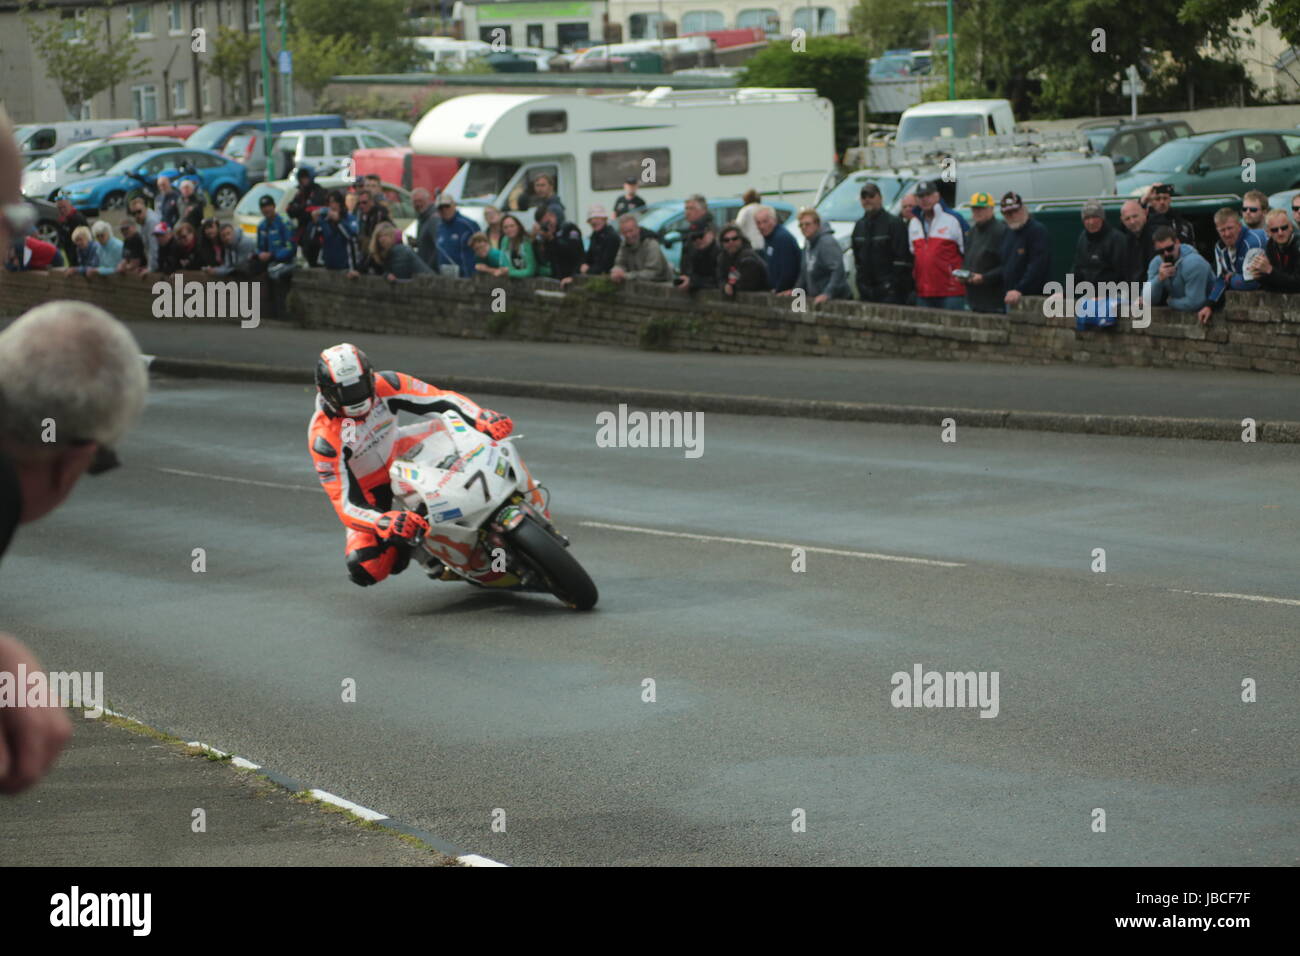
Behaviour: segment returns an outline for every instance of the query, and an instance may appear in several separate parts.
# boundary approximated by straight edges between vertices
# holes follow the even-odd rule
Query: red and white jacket
[[[953,270],[963,268],[964,241],[962,228],[956,217],[937,203],[933,209],[933,218],[929,220],[924,213],[911,219],[908,229],[909,242],[914,258],[914,276],[916,296],[928,298],[965,296],[965,286],[951,275]]]

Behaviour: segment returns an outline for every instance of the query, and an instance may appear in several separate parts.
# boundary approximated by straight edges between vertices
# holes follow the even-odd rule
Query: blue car
[[[634,212],[641,227],[657,235],[665,256],[675,271],[680,267],[683,233],[686,227],[685,200],[664,200],[643,206]],[[729,197],[707,200],[707,206],[718,228],[733,221],[743,204],[742,199]],[[762,203],[772,208],[776,213],[779,225],[787,220],[795,211],[796,207],[789,203],[781,201],[770,201],[765,198]]]
[[[192,167],[201,186],[218,210],[232,210],[248,187],[247,174],[243,165],[215,151],[176,147],[145,151],[127,157],[108,169],[102,176],[79,181],[68,186],[65,191],[67,197],[79,211],[90,214],[123,209],[128,194],[148,184],[150,189],[159,176],[167,175],[175,183],[182,163]]]

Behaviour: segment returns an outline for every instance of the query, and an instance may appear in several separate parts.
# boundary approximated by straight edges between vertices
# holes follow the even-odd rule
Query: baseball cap
[[[597,203],[591,205],[588,209],[586,219],[589,221],[594,218],[609,218],[609,213],[604,205]]]
[[[974,208],[992,208],[996,206],[996,202],[991,195],[985,192],[977,192],[972,195],[970,199],[970,206]]]
[[[915,195],[920,196],[932,194],[938,192],[938,188],[934,182],[929,180],[925,180],[918,183],[914,190]]]
[[[1152,194],[1160,194],[1172,196],[1177,194],[1175,188],[1172,184],[1159,183],[1152,186]]]
[[[1101,203],[1093,200],[1084,203],[1081,210],[1081,218],[1087,219],[1095,217],[1100,218],[1104,218],[1104,209]]]
[[[259,207],[275,206],[276,202],[272,196],[268,195],[263,195],[259,201]]]
[[[443,193],[438,196],[436,203],[436,207],[444,207],[454,205],[454,199],[447,194]]]
[[[158,235],[167,234],[170,230],[170,226],[165,222],[158,222],[153,229],[153,234]]]
[[[624,181],[625,184],[637,185],[638,181],[635,176],[628,176]]]
[[[1013,191],[1009,191],[1001,198],[1000,205],[1001,210],[1003,213],[1017,211],[1023,208],[1023,201],[1021,196]]]

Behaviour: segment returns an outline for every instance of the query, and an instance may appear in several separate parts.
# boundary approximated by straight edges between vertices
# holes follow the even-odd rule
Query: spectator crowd
[[[455,198],[416,188],[410,196],[417,216],[412,244],[403,241],[377,176],[362,177],[346,189],[325,190],[309,166],[302,166],[284,216],[271,195],[262,196],[256,236],[210,217],[208,199],[190,178],[157,180],[153,201],[133,197],[116,235],[104,216],[91,225],[66,199],[58,200],[59,242],[51,245],[31,235],[12,244],[5,265],[11,269],[64,269],[87,275],[172,273],[183,269],[269,280],[272,316],[282,314],[289,284],[299,262],[354,278],[371,274],[395,283],[435,272],[446,276],[553,277],[566,287],[578,275],[668,283],[683,291],[801,293],[814,305],[854,297],[839,241],[814,209],[802,209],[795,218],[802,245],[781,223],[777,211],[750,189],[734,221],[717,225],[703,195],[686,198],[680,262],[675,268],[665,254],[662,235],[642,227],[637,212],[646,204],[633,177],[611,210],[598,203],[584,211],[591,238],[572,220],[550,176],[540,174],[526,189],[517,212],[486,207],[483,228],[458,210]],[[1001,313],[1025,296],[1043,295],[1053,271],[1050,235],[1014,191],[997,199],[985,192],[970,196],[970,223],[946,203],[935,181],[922,181],[900,201],[900,216],[887,211],[879,185],[868,181],[860,189],[861,214],[849,241],[857,298],[866,301],[988,313]],[[1213,217],[1218,238],[1212,264],[1195,249],[1193,225],[1171,208],[1174,188],[1157,183],[1119,209],[1120,227],[1108,223],[1100,201],[1084,201],[1072,268],[1076,283],[1150,283],[1151,304],[1194,312],[1206,323],[1232,290],[1300,291],[1300,200],[1288,212],[1271,209],[1260,191],[1247,192],[1240,212],[1224,207]]]

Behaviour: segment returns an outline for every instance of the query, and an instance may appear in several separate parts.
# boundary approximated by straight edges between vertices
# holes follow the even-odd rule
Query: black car
[[[1106,120],[1082,124],[1079,128],[1085,132],[1095,152],[1109,156],[1113,162],[1116,174],[1123,174],[1153,150],[1167,142],[1192,135],[1193,131],[1189,124],[1181,120],[1163,121],[1156,117],[1134,121]]]
[[[36,209],[36,219],[33,227],[37,238],[54,245],[58,246],[60,241],[58,225],[59,216],[57,208],[54,203],[42,199],[30,198],[25,201]]]

